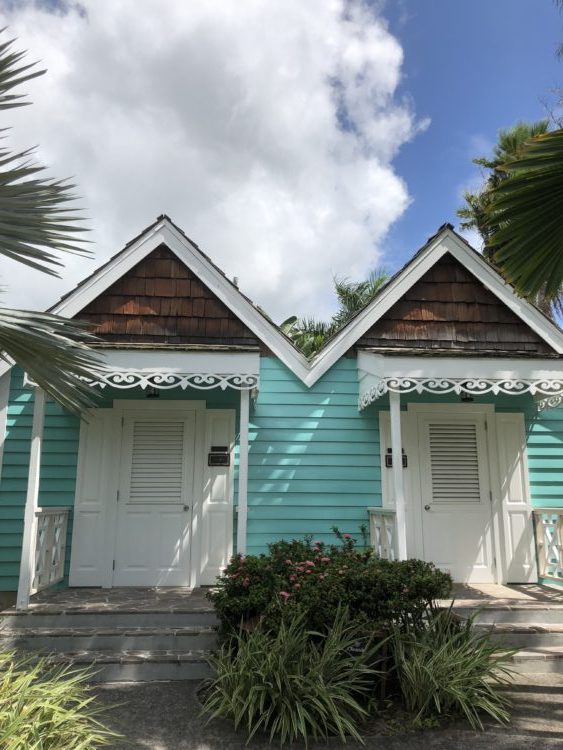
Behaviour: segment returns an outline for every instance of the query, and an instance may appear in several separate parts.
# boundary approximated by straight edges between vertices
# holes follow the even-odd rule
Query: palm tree
[[[504,222],[493,207],[501,188],[513,179],[513,166],[519,162],[527,150],[530,140],[547,134],[549,125],[548,119],[529,124],[521,122],[507,130],[501,130],[491,158],[482,157],[475,159],[474,163],[486,168],[489,172],[482,190],[475,193],[467,191],[464,196],[467,205],[458,210],[458,214],[463,220],[460,226],[464,229],[477,229],[483,241],[483,254],[505,277],[509,277],[508,270],[502,259],[500,251],[501,237],[500,232],[503,227]],[[533,293],[517,287],[520,292],[534,303],[546,314],[553,318],[563,313],[563,293],[561,284],[554,290],[548,290],[546,284],[541,284]]]
[[[490,243],[495,259],[500,265],[505,275],[521,293],[527,296],[534,296],[544,290],[548,298],[559,296],[563,283],[563,130],[559,129],[528,140],[519,158],[503,166],[510,178],[502,182],[493,191],[489,220],[491,226],[498,226]]]
[[[339,308],[329,322],[319,321],[313,318],[301,319],[293,316],[284,321],[279,328],[290,337],[306,356],[312,357],[319,351],[329,338],[339,331],[344,326],[375,297],[384,284],[389,280],[389,274],[383,269],[376,269],[369,275],[368,279],[358,282],[352,282],[344,278],[334,278],[334,285],[335,291],[339,304]]]
[[[65,181],[55,180],[41,176],[44,168],[32,161],[33,150],[14,153],[4,146],[0,151],[0,254],[41,272],[58,276],[57,268],[63,267],[58,253],[88,254],[83,246],[84,227],[77,223],[80,219],[76,209],[68,206],[75,198],[72,185]],[[71,412],[82,413],[93,401],[93,392],[85,381],[99,363],[87,346],[93,339],[81,325],[55,315],[0,307],[0,357],[23,368],[30,378],[50,396]],[[13,92],[22,84],[45,73],[35,68],[35,64],[21,64],[26,53],[13,50],[13,40],[0,43],[0,111],[29,104],[21,95]]]

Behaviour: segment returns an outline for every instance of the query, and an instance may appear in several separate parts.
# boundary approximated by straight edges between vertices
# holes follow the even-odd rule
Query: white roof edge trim
[[[420,254],[405,271],[401,273],[359,314],[311,362],[309,373],[304,383],[310,387],[331,368],[350,347],[373,325],[444,255],[449,252],[522,320],[559,354],[563,353],[563,334],[529,303],[517,296],[510,285],[506,282],[474,251],[455,235],[449,228],[444,228]]]
[[[293,345],[235,288],[226,279],[188,239],[185,235],[178,231],[168,218],[164,217],[112,260],[67,297],[52,308],[52,312],[69,318],[74,316],[162,243],[167,245],[172,252],[193,271],[212,292],[267,346],[303,383],[309,370],[308,359],[295,349]]]

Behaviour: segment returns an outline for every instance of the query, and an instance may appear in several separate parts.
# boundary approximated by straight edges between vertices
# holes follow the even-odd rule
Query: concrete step
[[[563,624],[555,623],[496,623],[492,625],[480,623],[476,625],[481,631],[491,633],[492,637],[502,646],[521,649],[563,646]]]
[[[502,623],[511,624],[554,624],[563,623],[563,606],[557,605],[538,606],[538,604],[528,605],[522,605],[474,607],[454,606],[453,611],[463,618],[474,617],[475,622],[481,624],[498,624]]]
[[[184,652],[213,650],[217,644],[217,634],[215,628],[203,625],[176,628],[166,627],[144,627],[132,628],[128,627],[86,628],[26,628],[13,629],[3,628],[0,632],[0,648],[36,651],[45,653],[58,652],[96,651],[111,652],[136,651],[169,651]]]
[[[514,655],[512,661],[517,672],[521,674],[537,674],[556,673],[563,674],[563,646],[552,646],[550,647],[542,647],[522,649]]]
[[[117,628],[154,628],[158,627],[175,628],[213,626],[218,625],[218,620],[212,608],[194,611],[174,611],[156,610],[134,611],[111,611],[82,609],[58,611],[40,611],[16,612],[12,610],[5,611],[1,616],[0,628],[15,630],[27,628],[71,629],[82,628],[96,628],[100,629]]]
[[[49,663],[55,665],[70,665],[82,668],[89,667],[92,671],[90,681],[94,683],[113,682],[139,682],[189,680],[200,680],[213,676],[208,661],[209,652],[202,650],[180,652],[161,650],[150,651],[136,650],[110,653],[92,650],[90,651],[56,653],[48,657]]]

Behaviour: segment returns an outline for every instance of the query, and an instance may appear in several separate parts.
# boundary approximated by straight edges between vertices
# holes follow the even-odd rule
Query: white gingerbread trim
[[[144,371],[118,370],[102,371],[97,372],[94,379],[87,379],[91,386],[102,388],[110,387],[123,390],[137,388],[145,389],[150,388],[161,390],[194,388],[200,390],[209,390],[217,388],[224,390],[229,388],[240,391],[256,389],[259,384],[259,375],[252,373],[233,374],[215,373],[179,373],[175,371],[160,370],[151,372]]]

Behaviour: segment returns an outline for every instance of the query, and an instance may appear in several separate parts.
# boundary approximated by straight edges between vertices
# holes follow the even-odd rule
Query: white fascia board
[[[512,288],[478,253],[470,248],[449,229],[444,229],[410,266],[382,291],[375,300],[346,327],[311,363],[310,371],[305,381],[308,386],[312,386],[366,332],[445,254],[449,253],[453,256],[549,345],[559,354],[563,354],[563,334],[531,304],[517,295]]]
[[[165,218],[164,218],[91,278],[67,298],[54,307],[52,312],[69,318],[73,317],[161,244],[167,245],[172,252],[193,271],[196,276],[298,377],[304,382],[309,369],[308,361],[240,292],[227,281],[221,272],[212,265],[193,244]]]
[[[125,350],[113,349],[102,349],[96,350],[101,356],[103,366],[111,370],[122,371],[132,371],[140,373],[161,371],[169,373],[188,374],[243,374],[260,375],[260,356],[258,352],[237,352],[167,351],[160,350],[154,351]]]
[[[444,242],[445,238],[443,232],[411,264],[407,269],[381,291],[377,298],[352,320],[311,362],[309,375],[305,381],[307,385],[311,386],[335,364],[341,356],[389,310],[438,260],[450,250],[449,246]]]
[[[366,374],[379,378],[393,377],[402,378],[432,378],[443,379],[528,380],[532,381],[549,380],[563,380],[563,362],[551,359],[488,358],[405,356],[387,356],[362,350],[358,355],[358,370],[360,378]]]

